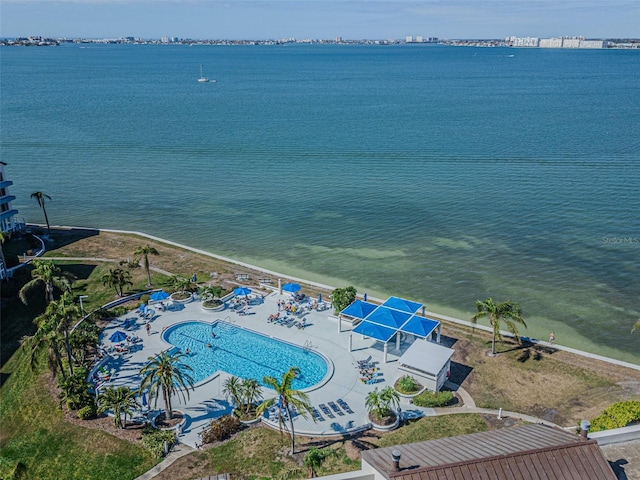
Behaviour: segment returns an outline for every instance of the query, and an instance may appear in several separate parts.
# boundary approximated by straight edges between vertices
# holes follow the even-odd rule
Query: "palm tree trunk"
[[[69,333],[68,329],[65,329],[65,348],[66,350],[69,367],[69,371],[71,376],[73,375],[73,366],[71,350],[70,344]]]
[[[144,262],[145,268],[147,272],[148,278],[148,285],[151,285],[150,268],[148,257],[148,256],[146,253],[144,256]]]
[[[45,221],[47,225],[47,229],[50,234],[50,227],[48,217],[45,206],[44,205],[44,198],[43,200],[42,207],[45,218]]]
[[[295,436],[293,420],[291,413],[287,404],[286,409],[287,415],[289,419],[290,430],[291,438],[291,455],[295,455]]]
[[[45,290],[47,303],[50,303],[54,301],[54,287],[53,283],[49,282],[45,282]]]
[[[163,391],[165,403],[165,417],[168,421],[169,420],[173,419],[173,414],[171,400],[171,393],[167,391],[167,389],[163,387]]]

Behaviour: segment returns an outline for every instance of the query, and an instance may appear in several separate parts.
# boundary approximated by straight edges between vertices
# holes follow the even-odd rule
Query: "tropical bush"
[[[61,401],[66,402],[67,407],[71,410],[77,410],[86,406],[94,405],[94,400],[89,391],[90,385],[86,382],[87,370],[84,368],[76,368],[73,375],[58,378],[58,387],[61,389],[60,396]]]
[[[606,409],[597,417],[592,420],[590,430],[593,432],[625,427],[631,423],[640,421],[640,401],[624,401],[612,405]]]
[[[94,405],[86,405],[78,410],[77,415],[79,419],[86,420],[90,419],[95,418],[97,413],[96,410],[96,406]]]
[[[411,394],[416,392],[420,390],[421,386],[413,376],[409,375],[405,375],[398,379],[395,385],[396,390],[403,394]]]
[[[162,457],[165,452],[164,447],[166,442],[169,448],[176,442],[176,433],[172,430],[160,430],[150,427],[146,427],[142,433],[142,443],[147,450],[154,456],[158,458]]]
[[[242,425],[236,416],[226,415],[225,416],[212,420],[207,428],[202,432],[202,439],[204,443],[210,443],[225,440],[241,429]]]
[[[143,303],[148,304],[148,303],[150,299],[150,295],[148,294],[144,294],[140,296],[140,302]]]
[[[413,403],[418,406],[432,408],[445,406],[449,404],[453,401],[454,397],[453,393],[450,391],[444,391],[436,392],[426,391],[413,398]]]
[[[384,387],[380,392],[377,387],[368,394],[365,400],[365,405],[368,410],[370,418],[380,425],[390,423],[392,423],[391,419],[395,414],[393,410],[399,406],[399,396],[393,387]]]
[[[348,306],[356,300],[357,291],[354,286],[350,286],[343,289],[339,288],[333,290],[332,295],[332,303],[336,314],[342,311]]]

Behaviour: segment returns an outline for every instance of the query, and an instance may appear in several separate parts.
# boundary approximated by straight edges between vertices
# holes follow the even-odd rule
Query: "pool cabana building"
[[[379,305],[360,300],[356,300],[342,311],[338,316],[340,332],[342,329],[342,323],[343,319],[355,326],[349,334],[349,351],[352,351],[352,336],[354,332],[376,340],[384,344],[384,362],[387,363],[388,345],[395,337],[396,347],[399,351],[402,334],[412,335],[418,338],[432,340],[435,332],[435,341],[440,344],[441,330],[441,323],[418,314],[418,312],[424,312],[424,305],[416,302],[392,296],[387,299],[383,304]]]

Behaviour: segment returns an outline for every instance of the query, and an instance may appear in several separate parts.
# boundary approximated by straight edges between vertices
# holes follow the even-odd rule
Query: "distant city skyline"
[[[398,0],[2,0],[0,27],[0,37],[21,37],[33,35],[52,37],[117,38],[129,36],[148,38],[170,37],[220,39],[276,39],[289,38],[332,39],[339,37],[346,39],[397,39],[414,36],[460,39],[504,38],[511,35],[525,37],[583,36],[587,38],[611,38],[640,37],[640,2],[633,0],[426,0],[419,1]]]

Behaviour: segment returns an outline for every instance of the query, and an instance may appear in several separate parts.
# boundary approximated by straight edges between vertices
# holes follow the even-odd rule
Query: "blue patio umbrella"
[[[237,287],[239,288],[235,288],[233,292],[236,296],[247,295],[248,295],[252,292],[250,288],[244,287]]]
[[[161,301],[167,299],[170,295],[167,293],[161,290],[151,294],[149,298],[154,301]]]
[[[318,303],[322,303],[322,293],[319,293],[318,296]]]
[[[147,407],[148,405],[147,397],[146,392],[143,392],[142,395],[141,399],[141,403],[143,407]]]
[[[119,330],[116,330],[109,338],[110,342],[118,343],[123,341],[127,339],[127,334]]]
[[[298,292],[301,288],[300,284],[294,283],[287,283],[282,286],[282,290],[288,292],[293,293]]]

